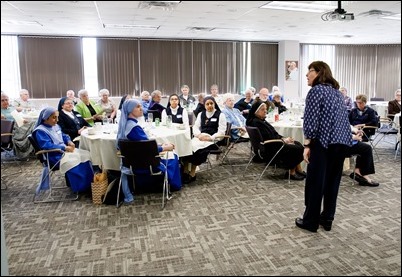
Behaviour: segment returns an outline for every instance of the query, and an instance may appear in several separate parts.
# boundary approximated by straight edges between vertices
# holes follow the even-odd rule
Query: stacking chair
[[[252,149],[253,150],[253,154],[248,163],[244,172],[246,172],[254,157],[258,156],[261,160],[266,161],[266,144],[276,145],[280,147],[279,148],[271,159],[266,164],[266,165],[261,173],[257,178],[256,183],[257,187],[261,178],[267,169],[285,146],[285,142],[279,139],[269,140],[263,141],[262,135],[257,127],[246,126],[246,129],[249,135],[250,140]],[[288,181],[290,183],[290,175]]]
[[[120,152],[120,157],[122,160],[122,165],[130,169],[130,172],[133,178],[133,183],[135,187],[135,177],[141,177],[142,175],[163,176],[163,184],[162,207],[164,209],[166,202],[172,198],[170,192],[170,187],[168,181],[167,158],[164,171],[159,170],[158,167],[161,162],[161,155],[167,155],[167,153],[159,153],[157,143],[155,140],[132,141],[128,140],[120,140],[118,141]],[[119,207],[119,200],[122,178],[120,178],[116,207]],[[142,172],[144,173],[137,173]]]
[[[392,120],[389,118],[380,118],[380,128],[377,129],[377,133],[375,138],[374,141],[375,141],[374,146],[377,146],[378,143],[382,141],[385,142],[393,144],[395,143],[395,141],[391,142],[390,141],[386,141],[385,139],[387,136],[388,135],[394,135],[398,134],[397,124]]]
[[[57,195],[57,199],[56,196],[55,190],[68,189],[67,185],[61,186],[55,186],[52,182],[52,176],[55,172],[59,170],[60,159],[55,165],[51,165],[49,161],[49,153],[56,152],[65,153],[60,149],[56,149],[42,150],[39,146],[34,137],[31,133],[28,138],[33,147],[35,151],[35,155],[42,165],[43,169],[41,175],[40,184],[48,178],[49,178],[49,193],[43,199],[39,197],[40,191],[35,191],[33,199],[33,203],[45,203],[54,202],[71,201],[78,200],[79,196],[77,191],[60,197],[60,194]]]
[[[215,150],[211,150],[209,153],[207,160],[208,165],[212,168],[212,164],[210,161],[210,155],[215,155],[218,159],[222,154],[222,156],[221,160],[219,164],[222,165],[226,159],[227,163],[228,162],[231,167],[231,168],[233,172],[233,167],[230,161],[227,157],[227,155],[231,149],[230,147],[231,143],[230,141],[231,123],[227,123],[227,127],[226,130],[225,135],[219,136],[216,137],[214,142],[217,147],[217,149]]]
[[[225,152],[224,151],[223,157],[221,161],[221,165],[223,163],[226,158],[231,165],[233,170],[233,166],[232,164],[227,157],[230,152],[235,146],[236,144],[241,143],[249,143],[251,139],[247,138],[240,137],[234,140],[231,137],[231,131],[235,129],[240,129],[240,127],[232,127],[230,123],[226,123],[228,124],[226,134],[224,135],[230,136],[228,145]],[[250,158],[251,156],[251,151],[250,153]]]
[[[377,151],[376,146],[381,142],[385,142],[394,144],[396,142],[390,142],[385,140],[388,134],[389,135],[394,135],[398,133],[398,131],[395,127],[394,128],[395,124],[391,119],[387,118],[379,118],[379,125],[377,126],[365,126],[362,128],[365,137],[372,147],[379,161],[379,155]],[[372,135],[367,135],[367,130],[371,130]]]
[[[22,171],[20,164],[16,157],[13,153],[12,141],[14,125],[14,121],[12,120],[1,120],[1,153],[2,151],[1,159],[2,167],[4,164],[4,169],[2,169],[2,172],[5,172],[7,170],[5,168],[7,164],[11,162],[19,164],[19,171],[8,175],[3,174],[1,175],[2,185],[1,189],[7,189],[7,185],[3,182],[3,178],[23,172]]]

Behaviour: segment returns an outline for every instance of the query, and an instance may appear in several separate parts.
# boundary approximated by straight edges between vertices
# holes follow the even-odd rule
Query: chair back
[[[248,133],[252,148],[255,155],[259,155],[261,159],[262,158],[262,154],[261,151],[263,151],[263,148],[261,144],[263,141],[262,135],[257,127],[246,126],[247,133]]]
[[[42,150],[39,146],[34,137],[33,133],[28,135],[28,139],[34,149],[36,157],[42,164],[46,165],[46,155],[44,154],[36,154],[38,152]]]
[[[2,119],[1,122],[1,135],[2,133],[1,140],[1,144],[7,146],[5,145],[9,145],[12,141],[12,135],[6,135],[8,134],[12,134],[14,126],[15,121],[11,120],[6,120]]]
[[[159,154],[157,143],[155,140],[148,140],[134,141],[120,139],[118,143],[122,157],[123,166],[134,169],[148,169],[158,167],[161,161]]]
[[[154,122],[156,118],[159,118],[161,121],[161,112],[160,112],[157,110],[148,110],[147,113],[149,114],[153,114],[153,120]]]
[[[384,98],[376,97],[372,97],[371,99],[370,97],[370,101],[384,101]]]

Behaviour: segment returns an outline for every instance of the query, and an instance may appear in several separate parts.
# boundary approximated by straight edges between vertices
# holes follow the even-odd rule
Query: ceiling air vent
[[[365,12],[361,13],[360,12],[359,16],[372,17],[377,17],[390,16],[395,14],[395,13],[388,11],[386,11],[375,9]]]
[[[178,5],[181,1],[141,1],[138,7],[141,9],[151,9],[155,8],[167,10],[171,10],[177,7]]]
[[[188,27],[187,30],[198,32],[208,32],[214,30],[214,28],[212,27]]]

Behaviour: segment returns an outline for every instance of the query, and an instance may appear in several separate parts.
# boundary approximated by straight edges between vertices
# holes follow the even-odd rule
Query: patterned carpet
[[[330,275],[401,276],[401,158],[394,159],[393,146],[387,145],[379,149],[380,161],[376,163],[376,173],[372,178],[380,183],[380,187],[362,187],[356,184],[348,177],[350,170],[344,172],[338,200],[338,208],[332,231],[327,232],[320,228],[316,234],[295,227],[294,219],[304,211],[304,182],[294,181],[288,182],[282,178],[284,171],[279,168],[273,177],[273,167],[264,176],[258,187],[254,181],[257,173],[261,172],[262,164],[254,164],[243,179],[243,174],[248,154],[247,143],[241,143],[231,152],[230,157],[235,166],[234,173],[230,171],[230,166],[216,166],[211,170],[198,173],[197,180],[176,193],[163,212],[160,208],[161,199],[160,194],[138,194],[133,205],[119,207],[93,205],[90,198],[84,195],[77,201],[43,204],[33,204],[32,198],[41,170],[40,165],[33,160],[23,162],[23,173],[2,178],[2,183],[9,187],[2,191],[1,199],[8,255],[10,275],[115,275],[279,275]],[[15,172],[18,168],[8,166],[2,169],[2,174]]]

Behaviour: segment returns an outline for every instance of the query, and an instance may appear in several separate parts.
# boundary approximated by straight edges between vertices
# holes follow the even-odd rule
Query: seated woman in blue
[[[71,187],[73,191],[84,191],[90,188],[91,183],[94,174],[90,160],[90,155],[88,151],[76,149],[74,144],[71,140],[69,136],[63,133],[58,123],[57,125],[59,113],[54,107],[47,107],[42,110],[39,117],[32,134],[40,149],[45,150],[56,149],[60,149],[64,151],[64,153],[56,152],[51,152],[48,154],[50,167],[56,169],[60,168],[61,173],[65,174],[67,183],[67,185]],[[49,188],[48,168],[44,166],[41,182],[37,189],[37,193],[41,190],[45,190]]]
[[[138,125],[138,119],[143,116],[142,104],[136,99],[128,99],[123,104],[121,116],[118,128],[117,140],[126,139],[134,141],[147,140],[149,139],[140,125]],[[169,159],[167,167],[168,173],[168,181],[172,190],[181,190],[181,178],[178,157],[175,153],[173,159]],[[121,166],[122,176],[122,189],[125,197],[124,200],[125,203],[131,203],[134,199],[134,198],[128,186],[127,175],[131,174],[128,168]],[[172,143],[165,143],[157,147],[159,152],[166,151],[173,151],[175,147]],[[164,172],[166,162],[163,158],[158,169]]]
[[[75,146],[70,137],[63,133],[59,125],[57,124],[58,120],[59,112],[52,107],[47,107],[41,111],[37,122],[34,128],[33,134],[37,143],[42,150],[56,149],[60,149],[66,152],[74,152]],[[49,153],[49,161],[52,166],[56,164],[62,158],[63,154],[58,152]]]

